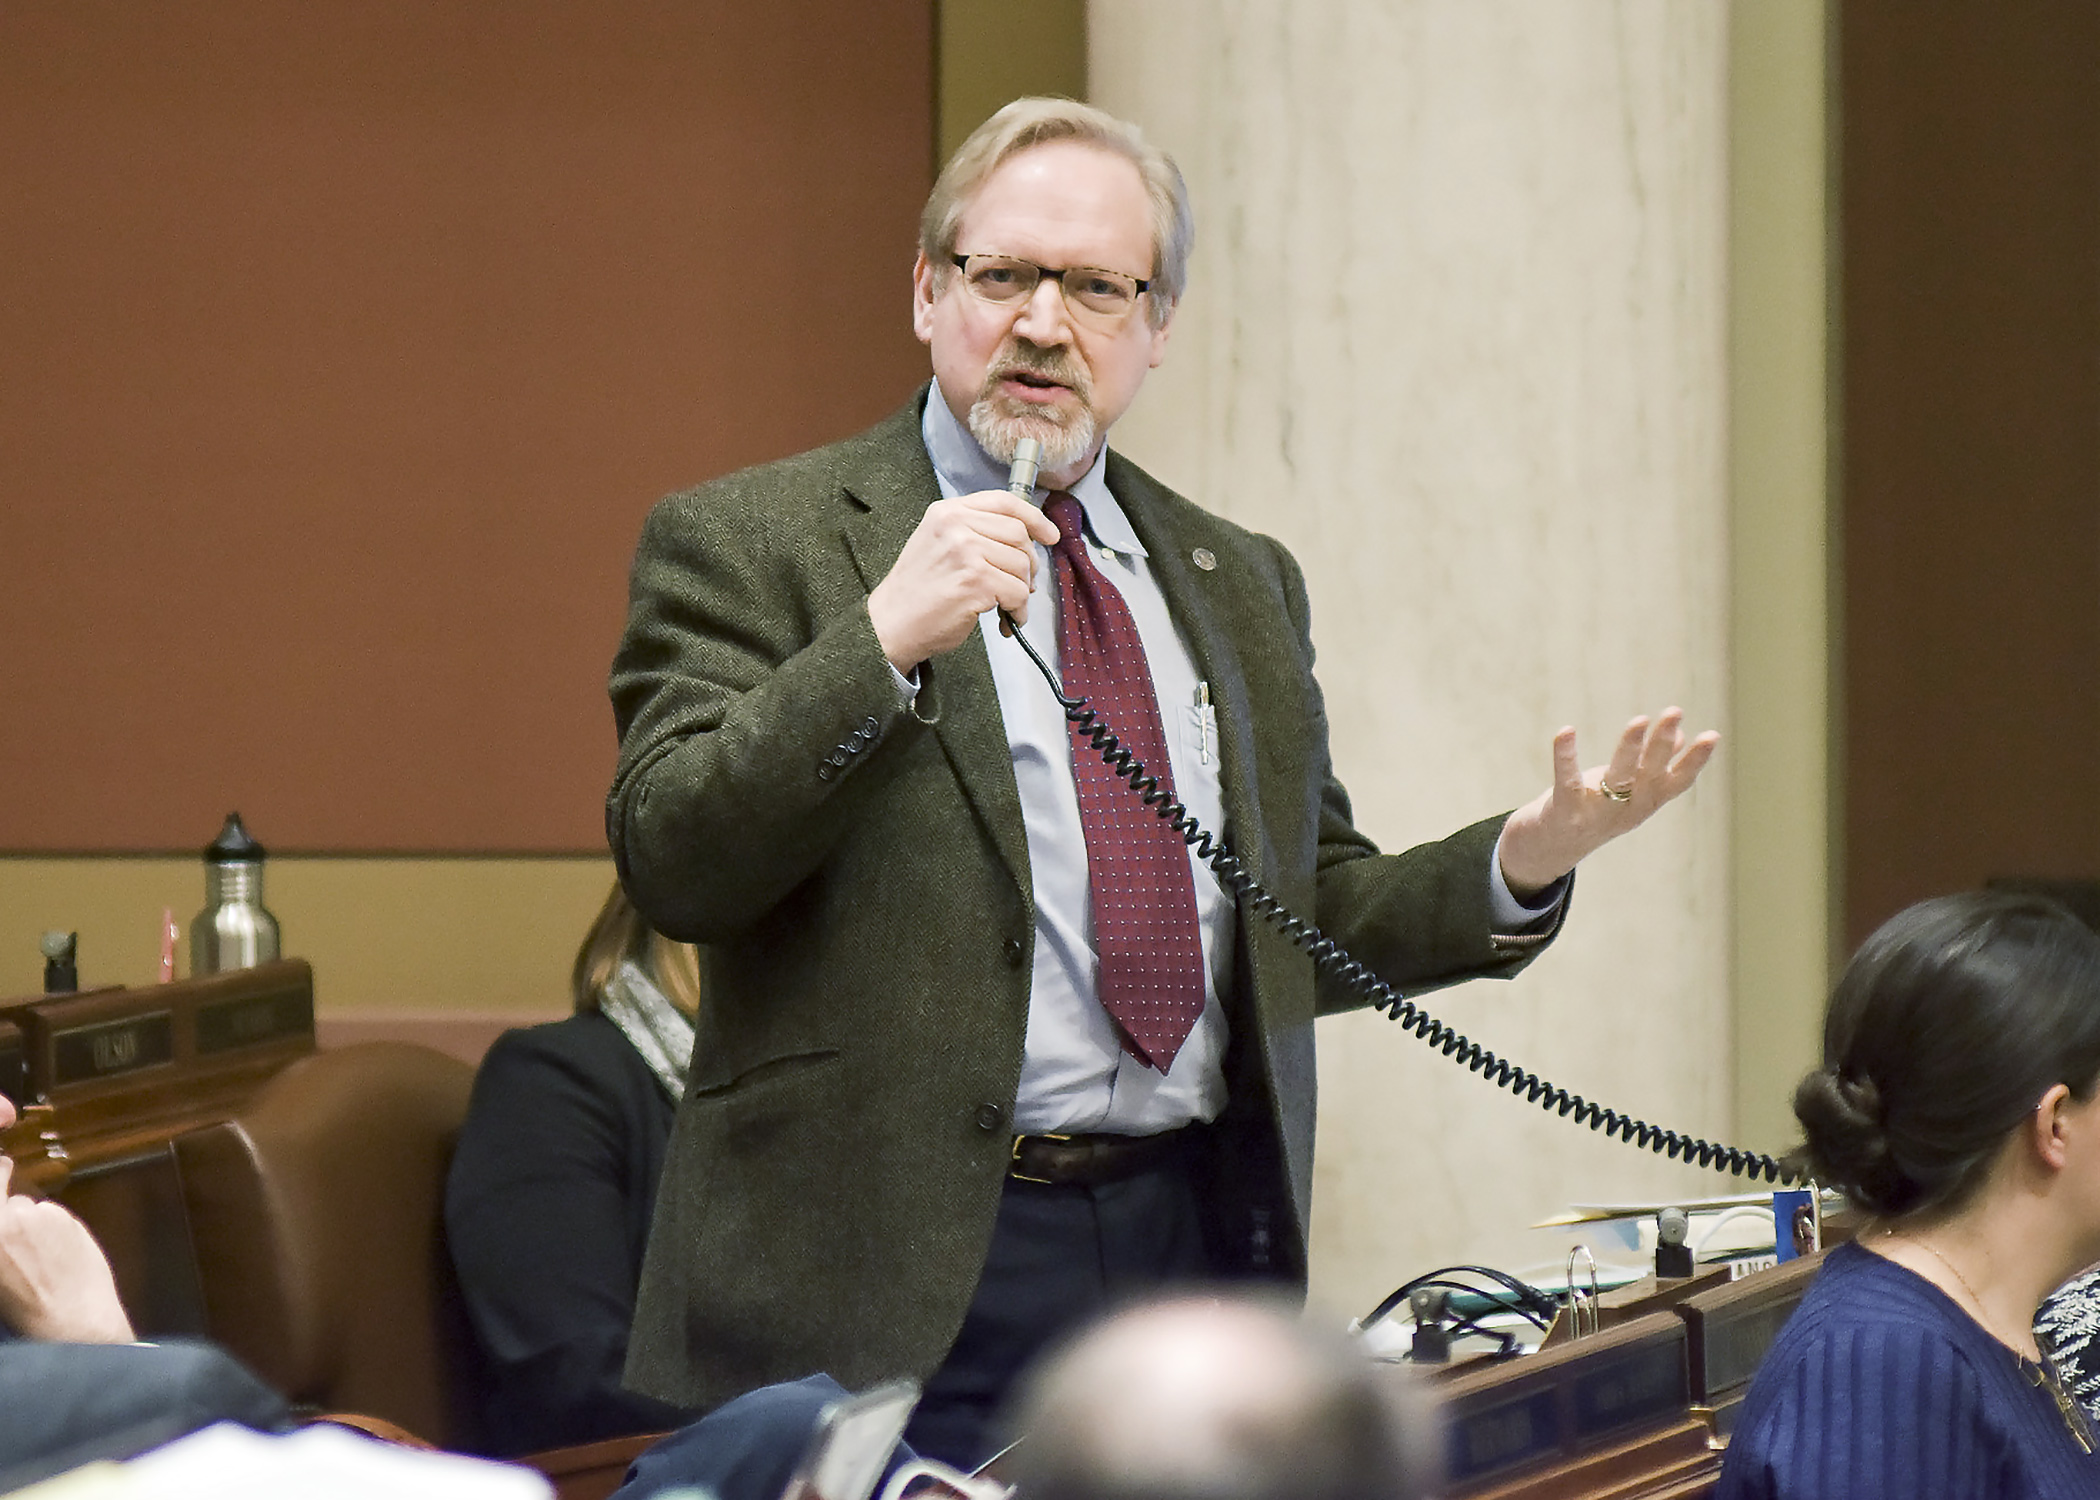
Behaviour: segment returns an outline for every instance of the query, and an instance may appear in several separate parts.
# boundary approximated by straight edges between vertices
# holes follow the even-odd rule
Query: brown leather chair
[[[297,1404],[390,1440],[472,1450],[477,1434],[472,1342],[442,1237],[444,1180],[468,1099],[474,1071],[462,1061],[421,1046],[380,1040],[317,1053],[284,1068],[235,1119],[178,1135],[171,1146],[195,1255],[208,1333]],[[549,1450],[520,1460],[548,1475],[559,1500],[600,1500],[618,1486],[628,1464],[658,1433]]]
[[[209,1334],[299,1405],[377,1417],[443,1448],[472,1448],[474,1436],[469,1337],[442,1238],[443,1183],[474,1075],[466,1064],[430,1049],[400,1042],[372,1042],[311,1055],[286,1067],[235,1119],[179,1135],[172,1144],[195,1252]]]

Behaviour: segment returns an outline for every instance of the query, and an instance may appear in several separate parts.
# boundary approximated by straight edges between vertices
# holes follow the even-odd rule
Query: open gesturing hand
[[[1637,827],[1691,786],[1719,743],[1719,734],[1710,730],[1686,742],[1681,708],[1669,707],[1651,721],[1645,715],[1630,720],[1607,765],[1583,770],[1578,757],[1574,727],[1564,727],[1553,737],[1553,787],[1511,815],[1500,838],[1502,875],[1514,894],[1528,896],[1569,872],[1580,860],[1609,841]]]

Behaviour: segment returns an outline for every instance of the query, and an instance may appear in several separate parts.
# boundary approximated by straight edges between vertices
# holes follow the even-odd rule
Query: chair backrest
[[[474,1446],[470,1342],[442,1236],[443,1183],[474,1075],[467,1064],[429,1049],[398,1042],[374,1042],[314,1054],[286,1068],[233,1120],[185,1133],[172,1142],[203,1290],[208,1333],[298,1404],[380,1417],[445,1448]]]

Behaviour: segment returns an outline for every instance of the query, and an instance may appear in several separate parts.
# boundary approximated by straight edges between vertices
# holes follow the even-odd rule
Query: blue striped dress
[[[2032,1383],[2027,1366],[1929,1281],[1873,1252],[1849,1243],[1834,1250],[1765,1359],[1754,1380],[1728,1449],[1716,1500],[2041,1500],[2100,1497],[2100,1456],[2082,1452],[2051,1395]]]

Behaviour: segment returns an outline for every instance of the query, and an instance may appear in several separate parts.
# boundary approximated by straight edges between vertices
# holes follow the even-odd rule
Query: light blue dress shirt
[[[1205,1011],[1164,1076],[1125,1053],[1098,998],[1090,916],[1088,870],[1066,723],[1055,698],[1017,642],[1002,634],[996,610],[980,620],[997,691],[1023,813],[1035,908],[1032,991],[1014,1126],[1018,1133],[1154,1133],[1217,1117],[1226,1102],[1223,1062],[1228,1030],[1219,997],[1234,950],[1237,909],[1208,866],[1190,853],[1204,963]],[[1203,827],[1225,834],[1217,726],[1193,660],[1152,575],[1146,551],[1105,483],[1106,447],[1069,491],[1085,510],[1089,552],[1132,610],[1159,702],[1175,792]],[[982,450],[935,390],[930,391],[921,427],[944,499],[1006,486],[1006,471]],[[1024,628],[1029,642],[1056,667],[1058,595],[1049,549],[1033,542],[1037,565]],[[1535,925],[1543,914],[1518,903],[1503,881],[1498,859],[1490,861],[1492,913],[1498,929],[1514,933]]]

